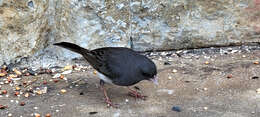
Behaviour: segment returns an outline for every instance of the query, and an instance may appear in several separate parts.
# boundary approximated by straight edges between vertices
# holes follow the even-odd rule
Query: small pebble
[[[177,73],[177,71],[178,70],[174,69],[173,68],[172,73]]]
[[[206,61],[205,64],[208,65],[209,63],[209,61]]]
[[[37,107],[32,108],[36,110],[39,108]]]
[[[30,69],[28,69],[29,74],[36,76],[37,74],[34,70]]]
[[[89,112],[90,115],[97,114],[99,112]]]
[[[20,105],[20,106],[24,106],[25,104],[25,102],[21,102]]]
[[[164,65],[172,65],[168,62],[164,62]]]
[[[125,99],[125,102],[128,103],[130,101],[127,99]]]
[[[173,106],[172,109],[172,111],[181,112],[181,108],[178,106]]]
[[[259,95],[260,93],[260,89],[259,87],[256,91]]]
[[[204,91],[207,91],[209,89],[207,88],[203,88]]]
[[[256,76],[253,76],[252,79],[258,79],[260,77]]]
[[[172,78],[172,76],[170,76],[169,75],[168,80],[171,80]]]
[[[232,74],[230,74],[228,75],[227,76],[228,79],[232,78]]]
[[[243,58],[247,57],[245,56],[247,55],[242,55]]]
[[[9,112],[8,117],[12,117],[12,114],[10,113]]]
[[[258,65],[259,63],[259,61],[255,61],[254,64]]]
[[[203,107],[204,110],[208,110],[208,107]]]

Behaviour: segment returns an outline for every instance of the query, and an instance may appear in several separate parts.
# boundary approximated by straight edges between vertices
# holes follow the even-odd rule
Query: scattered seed
[[[19,76],[22,75],[22,73],[16,69],[13,70],[16,74],[17,75]]]
[[[44,116],[46,117],[51,117],[51,113],[50,115],[49,113]]]
[[[27,99],[29,97],[29,93],[25,93],[24,97],[25,96]]]
[[[15,74],[10,74],[9,77],[12,78],[17,78],[19,76]]]
[[[2,93],[3,94],[7,94],[7,90],[3,90]]]
[[[12,114],[10,113],[9,112],[8,117],[12,117]]]
[[[65,66],[63,69],[64,71],[73,69],[73,66],[69,65]]]
[[[62,75],[61,74],[60,79],[64,79],[64,75]]]
[[[96,69],[95,71],[94,69],[93,74],[96,75],[97,73]]]
[[[57,79],[52,80],[56,83],[60,80]]]
[[[228,79],[232,78],[232,74],[230,74],[228,75],[227,76]]]
[[[203,107],[204,110],[208,110],[208,107]]]
[[[173,106],[172,109],[172,111],[181,112],[181,108],[178,106]]]
[[[15,87],[15,90],[18,91],[22,88],[19,87]]]
[[[247,57],[245,56],[247,55],[242,55],[243,58]]]
[[[46,85],[47,83],[46,79],[45,81],[44,79],[43,84]]]
[[[27,85],[27,81],[25,81],[24,80],[23,85]]]
[[[16,96],[18,96],[20,94],[17,90],[14,94]]]
[[[40,114],[36,113],[35,114],[34,113],[35,117],[40,117]]]
[[[206,61],[205,64],[208,65],[209,63],[209,61]]]
[[[260,89],[259,87],[256,91],[259,95],[260,93]]]
[[[21,102],[20,105],[20,106],[24,106],[25,104],[25,102]]]
[[[61,93],[63,93],[63,94],[67,92],[65,89],[61,89]]]
[[[8,106],[2,105],[0,103],[0,109],[6,109],[7,107]]]
[[[58,73],[59,74],[55,74],[52,78],[58,78],[62,75]]]
[[[0,77],[2,77],[6,75],[5,73],[0,73]]]
[[[89,112],[90,115],[97,114],[99,112]]]
[[[68,70],[61,73],[62,74],[68,74],[72,73],[72,70]]]
[[[43,91],[39,90],[35,92],[39,95],[43,94],[42,93],[42,92]]]
[[[203,88],[204,91],[207,91],[209,89],[207,88]]]

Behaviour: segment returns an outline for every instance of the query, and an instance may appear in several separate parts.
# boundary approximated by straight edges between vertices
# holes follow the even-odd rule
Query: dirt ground
[[[84,117],[88,116],[99,117],[260,117],[260,92],[255,91],[260,87],[260,64],[256,64],[260,61],[260,49],[246,51],[234,48],[226,48],[225,52],[221,51],[212,52],[205,49],[197,51],[165,52],[153,54],[149,54],[151,58],[155,61],[159,71],[159,84],[157,87],[148,81],[144,81],[137,84],[143,94],[148,96],[147,100],[142,100],[131,97],[127,95],[128,91],[126,87],[122,87],[111,85],[104,85],[108,90],[108,94],[114,103],[118,104],[120,108],[107,108],[104,102],[103,94],[100,90],[99,85],[99,80],[95,74],[93,74],[93,69],[89,69],[84,72],[80,72],[74,71],[70,74],[65,74],[66,80],[60,79],[55,84],[53,77],[55,74],[45,74],[34,76],[22,77],[19,82],[38,79],[28,87],[21,86],[20,95],[14,95],[14,85],[1,84],[1,90],[7,90],[7,94],[0,94],[0,104],[8,107],[0,110],[0,117],[12,116],[15,117],[28,117],[33,116],[37,113],[44,117],[48,113],[53,117]],[[25,97],[26,92],[30,86],[34,89],[47,87],[47,92],[42,93],[29,92],[29,97]],[[179,112],[172,110],[174,106],[180,109]],[[60,93],[63,88],[67,92]],[[21,101],[26,104],[21,106]],[[0,77],[0,82],[4,79]],[[47,80],[47,83],[42,83]]]

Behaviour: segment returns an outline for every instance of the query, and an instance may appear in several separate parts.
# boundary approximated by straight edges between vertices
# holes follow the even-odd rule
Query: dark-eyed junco
[[[101,79],[100,82],[101,87],[104,92],[105,98],[106,98],[106,102],[109,106],[113,106],[113,105],[111,101],[107,95],[104,85],[105,83],[109,83],[121,86],[130,86],[135,84],[143,80],[147,80],[151,81],[156,84],[158,84],[157,77],[156,78],[157,72],[156,65],[150,59],[143,55],[139,54],[139,53],[128,48],[120,47],[108,47],[100,48],[92,50],[88,50],[79,46],[78,45],[66,42],[62,42],[53,44],[70,50],[77,53],[81,54],[89,63],[92,67],[98,71],[99,78]],[[128,87],[128,90],[129,88],[131,94],[134,95],[139,98],[145,98],[141,94],[133,90]]]

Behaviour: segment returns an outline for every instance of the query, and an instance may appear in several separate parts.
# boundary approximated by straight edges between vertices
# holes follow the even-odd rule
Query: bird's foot
[[[113,104],[111,100],[108,98],[106,98],[105,101],[107,105],[107,107],[119,108],[118,107],[118,105],[117,104]]]
[[[144,96],[140,93],[136,91],[132,90],[130,90],[128,94],[130,96],[135,97],[135,99],[139,98],[143,100],[146,100],[147,96]]]

